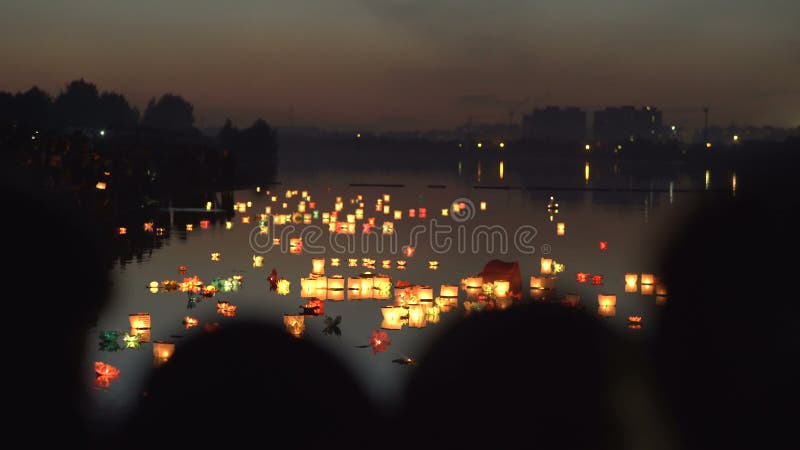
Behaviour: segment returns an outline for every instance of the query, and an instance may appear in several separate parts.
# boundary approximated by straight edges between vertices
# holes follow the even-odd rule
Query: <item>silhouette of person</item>
[[[663,263],[663,271],[669,291],[669,299],[664,309],[655,351],[656,370],[680,433],[682,446],[689,449],[727,448],[797,448],[795,429],[798,372],[796,360],[800,353],[800,311],[793,295],[798,249],[794,216],[799,207],[796,193],[796,157],[777,154],[762,157],[749,159],[737,169],[738,187],[735,197],[728,192],[700,204],[672,239]]]
[[[240,322],[182,343],[168,361],[155,371],[138,408],[119,441],[126,448],[140,448],[142,443],[191,448],[242,448],[254,446],[285,446],[297,448],[366,448],[374,444],[373,437],[381,426],[394,426],[383,421],[354,378],[339,361],[308,341],[294,339],[282,330],[258,323]]]
[[[7,240],[3,258],[10,271],[5,278],[4,289],[7,302],[5,328],[10,344],[6,346],[6,376],[12,378],[7,383],[5,437],[11,442],[24,442],[26,446],[43,447],[51,443],[55,435],[63,442],[68,442],[78,448],[89,448],[90,434],[82,418],[87,405],[80,378],[93,376],[92,363],[83,359],[87,333],[107,299],[108,281],[102,242],[96,227],[88,222],[86,216],[70,210],[71,197],[42,192],[38,187],[7,172],[3,178],[6,216],[2,221],[0,234]]]

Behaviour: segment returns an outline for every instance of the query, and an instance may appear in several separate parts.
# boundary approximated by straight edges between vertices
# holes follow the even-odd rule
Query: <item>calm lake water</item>
[[[626,292],[625,273],[658,275],[658,258],[675,228],[704,194],[734,195],[732,173],[693,172],[680,167],[667,168],[657,175],[633,176],[636,171],[616,165],[571,161],[549,166],[530,162],[519,168],[496,159],[452,161],[448,166],[429,170],[416,168],[338,169],[327,173],[323,164],[301,164],[296,160],[282,161],[277,180],[264,180],[263,186],[213,194],[212,209],[227,202],[252,205],[230,216],[205,210],[205,203],[172,205],[193,210],[164,211],[153,216],[153,231],[144,234],[151,244],[140,258],[123,259],[114,266],[112,299],[88,337],[85,362],[87,391],[93,402],[89,417],[113,421],[124,418],[142,392],[145,381],[154,364],[152,343],[143,343],[138,350],[99,351],[99,332],[112,329],[130,333],[129,314],[145,311],[151,315],[150,339],[174,342],[179,353],[182,341],[213,326],[223,327],[247,317],[283,327],[284,315],[302,312],[301,279],[312,271],[312,258],[325,258],[325,276],[355,277],[366,271],[390,276],[394,285],[400,280],[432,287],[435,298],[443,284],[458,285],[465,278],[479,273],[491,259],[518,263],[521,276],[521,299],[495,301],[496,306],[537,300],[538,294],[529,290],[531,276],[540,276],[543,255],[564,266],[547,298],[556,301],[571,293],[580,296],[579,306],[598,315],[598,294],[617,295],[614,314],[603,318],[613,330],[632,339],[644,339],[655,330],[660,302],[668,301],[668,295],[657,300],[656,285],[644,288],[640,282]],[[325,301],[323,316],[306,316],[303,336],[343,359],[379,404],[392,408],[415,367],[391,362],[402,357],[421,358],[434,338],[468,314],[463,302],[478,300],[459,288],[458,306],[429,320],[425,327],[386,331],[392,342],[382,353],[364,347],[382,324],[381,306],[394,304],[394,295],[388,300],[355,300]],[[164,290],[162,280],[178,280],[194,276],[207,283],[241,274],[243,282],[235,291],[221,292],[187,309],[187,292]],[[267,237],[258,235],[259,216],[270,206],[273,214],[296,213],[303,191],[307,191],[306,212],[312,215],[312,224],[271,225]],[[343,201],[340,222],[357,209],[361,197],[364,220],[356,220],[354,236],[331,233],[321,214],[334,211],[338,196]],[[307,234],[304,253],[292,254],[277,247],[265,252],[260,246],[279,236],[284,244],[311,226],[322,230],[317,243],[323,250],[317,255]],[[386,220],[393,223],[397,246],[379,232],[382,250],[371,239],[369,248],[362,247],[363,224],[373,216],[378,230]],[[97,386],[92,363],[101,360],[121,369],[121,376],[106,386]],[[292,285],[287,296],[270,290],[269,275],[273,268]],[[325,316],[341,316],[341,336],[323,333]],[[494,226],[490,250],[484,237],[472,242],[474,230]],[[218,299],[237,305],[234,318],[218,313]],[[414,256],[403,256],[402,246],[409,243],[414,228],[417,238]],[[603,276],[601,285],[578,281],[578,272]],[[453,227],[432,243],[434,227]],[[187,329],[182,322],[187,315],[197,319],[198,325]],[[362,258],[376,259],[375,269],[362,266]],[[629,316],[642,317],[641,327],[631,327]],[[353,247],[342,252],[332,247],[349,242]],[[254,256],[263,256],[263,266],[254,268]],[[556,232],[559,221],[566,226],[563,237]],[[406,270],[398,270],[397,260],[406,260]],[[358,267],[349,267],[349,258],[358,258]],[[147,289],[152,280],[159,283],[159,289]],[[332,267],[331,258],[340,258],[340,266]],[[436,271],[429,267],[432,260],[439,261]],[[117,236],[122,243],[133,233]],[[403,212],[401,219],[394,219],[395,210]],[[392,260],[388,268],[382,267],[382,260]],[[453,203],[468,210],[453,211]],[[426,218],[420,218],[420,208],[426,208]],[[219,253],[219,261],[212,261],[212,253]],[[287,200],[286,191],[298,191]],[[187,266],[185,274],[179,273],[179,266]],[[521,246],[519,233],[527,233]],[[142,223],[125,225],[142,229]],[[440,248],[450,239],[450,249]],[[507,249],[501,244],[505,232]]]

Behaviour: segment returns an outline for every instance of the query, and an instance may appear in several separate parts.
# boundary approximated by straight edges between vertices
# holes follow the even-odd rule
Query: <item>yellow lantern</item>
[[[510,282],[506,280],[496,280],[493,285],[494,287],[494,293],[495,297],[503,298],[501,297],[507,297],[509,292],[510,286]]]
[[[289,242],[290,246],[290,249],[302,248],[302,238],[296,237],[294,238],[290,238]]]
[[[390,194],[383,194],[383,202],[389,203],[391,198]]]
[[[320,290],[324,291],[327,290],[327,286],[328,278],[327,278],[323,276],[312,276],[312,277],[315,281],[315,286],[318,292]]]
[[[330,213],[326,212],[323,212],[322,215],[322,223],[324,224],[328,224],[330,221]]]
[[[402,210],[395,210],[394,213],[394,219],[397,220],[401,220],[402,218]]]
[[[151,329],[151,315],[148,313],[135,313],[129,315],[129,322],[132,329]]]
[[[356,277],[348,277],[347,285],[347,289],[353,291],[359,291],[360,293],[361,287],[361,280],[363,279]]]
[[[193,224],[186,224],[185,228],[187,232],[188,231],[193,231]]]
[[[358,259],[356,258],[349,258],[348,261],[348,266],[351,267],[358,267]]]
[[[395,322],[389,321],[383,319],[380,326],[382,329],[391,330],[401,330],[403,325],[403,321],[402,319]]]
[[[339,267],[340,265],[340,259],[338,258],[331,258],[331,266],[334,267]]]
[[[325,258],[313,258],[312,261],[312,274],[321,275],[325,273]]]
[[[407,312],[405,308],[398,306],[382,306],[381,309],[381,313],[384,321],[392,323],[400,323],[403,317],[407,316]]]
[[[380,300],[388,300],[392,295],[392,286],[391,279],[387,276],[378,276],[373,278],[373,295],[375,299]]]
[[[417,290],[417,296],[420,301],[433,301],[433,291],[432,287],[428,286],[419,286]]]
[[[429,269],[433,270],[437,270],[439,266],[439,261],[435,260],[431,260],[430,262],[429,260]]]
[[[252,257],[253,261],[253,267],[262,267],[264,258],[263,256],[255,255]]]
[[[602,307],[614,307],[616,304],[616,295],[608,294],[598,294],[598,305]]]
[[[463,284],[464,284],[466,288],[480,288],[483,284],[483,278],[480,276],[475,276],[471,277],[468,277],[463,280]]]
[[[301,278],[300,283],[301,281],[301,292],[300,296],[304,298],[310,298],[315,296],[317,288],[316,280],[313,278]]]
[[[389,205],[384,205],[383,208],[383,214],[387,214],[387,215],[391,212],[390,207]]]
[[[425,313],[422,305],[418,304],[409,305],[408,314],[408,326],[411,328],[424,328],[427,324],[427,317]]]
[[[250,217],[248,216],[244,216],[242,217],[241,218],[241,223],[244,224],[250,224]]]
[[[228,230],[232,229],[233,225],[234,224],[230,221],[226,221],[225,224],[226,229]]]
[[[544,289],[544,277],[532,276],[531,275],[530,282],[530,289]]]
[[[653,295],[655,292],[655,286],[651,284],[642,284],[641,287],[641,295]]]
[[[382,225],[382,233],[385,235],[392,235],[394,232],[394,226],[393,222],[385,221],[384,221]]]
[[[565,223],[563,222],[558,222],[556,225],[556,230],[557,236],[564,236],[565,234]]]
[[[288,295],[290,292],[290,281],[285,279],[281,279],[277,281],[277,285],[276,292],[280,295]]]
[[[211,261],[220,261],[220,253],[218,252],[212,252],[211,255]]]
[[[328,289],[326,293],[326,299],[332,301],[340,301],[344,300],[344,291],[343,289],[339,290],[332,290]]]
[[[360,297],[363,299],[368,299],[373,298],[374,278],[370,276],[362,276],[360,284]]]
[[[458,286],[452,285],[443,284],[440,288],[440,296],[447,298],[453,298],[458,296]]]
[[[105,190],[107,186],[107,185],[105,182],[99,181],[96,184],[96,189],[101,190]]]
[[[449,215],[449,210],[448,208],[445,208],[441,209],[441,214],[444,218],[445,217]]]
[[[552,258],[548,258],[542,257],[540,260],[540,264],[541,268],[540,270],[541,274],[552,274],[553,270],[553,260]]]
[[[480,210],[485,211],[487,208],[487,202],[483,201],[481,201],[480,204]]]
[[[284,315],[283,321],[287,332],[292,336],[298,338],[302,337],[305,328],[303,315],[290,315],[286,314],[288,315]]]
[[[159,285],[159,282],[157,281],[151,281],[149,284],[149,286],[151,289],[154,288],[158,289]]]
[[[641,276],[641,284],[644,285],[651,285],[655,283],[655,278],[653,274],[651,273],[642,273]]]
[[[340,275],[335,275],[328,278],[327,281],[327,290],[344,290],[345,286],[345,282],[344,278]]]
[[[276,246],[280,246],[280,238],[273,238],[273,245]]]
[[[175,344],[171,342],[163,341],[153,341],[153,349],[154,365],[157,367],[162,365],[170,359],[174,353],[175,349]]]
[[[306,205],[305,201],[302,201],[298,203],[297,207],[297,211],[301,213],[304,213],[306,210]]]
[[[615,316],[616,312],[616,307],[614,306],[599,306],[598,309],[598,314],[602,317],[611,317]]]

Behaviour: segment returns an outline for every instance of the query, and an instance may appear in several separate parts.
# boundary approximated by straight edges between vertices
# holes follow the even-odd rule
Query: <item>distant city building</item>
[[[618,107],[608,107],[602,110],[594,112],[593,130],[595,139],[612,143],[639,139],[652,140],[659,138],[663,133],[662,112],[656,108],[648,106],[638,109],[633,106],[622,106]]]
[[[534,109],[532,113],[523,117],[523,137],[528,139],[562,141],[583,141],[586,137],[587,126],[586,121],[586,112],[577,107],[568,107],[546,106],[548,107]]]
[[[713,144],[725,145],[738,144],[748,142],[783,142],[790,138],[795,138],[800,137],[800,127],[794,128],[786,128],[767,126],[742,126],[732,125],[727,127],[713,126],[709,127],[707,139]],[[702,142],[704,138],[703,130],[698,130],[694,138],[694,142]]]

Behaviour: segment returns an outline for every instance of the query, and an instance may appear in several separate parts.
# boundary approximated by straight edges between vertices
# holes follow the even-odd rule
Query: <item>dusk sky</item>
[[[293,114],[295,125],[386,130],[449,128],[464,123],[471,114],[475,122],[508,121],[509,109],[527,99],[522,111],[546,104],[579,105],[591,109],[609,104],[655,105],[665,110],[664,121],[699,126],[704,104],[711,108],[711,123],[800,126],[800,0],[541,0],[315,0],[293,1],[142,0],[130,1],[96,0],[0,0],[1,57],[0,90],[25,90],[35,84],[55,95],[70,80],[83,77],[103,90],[121,91],[141,110],[149,98],[171,91],[193,102],[198,127],[219,126],[227,116],[243,126],[260,116],[277,125],[288,125]]]

